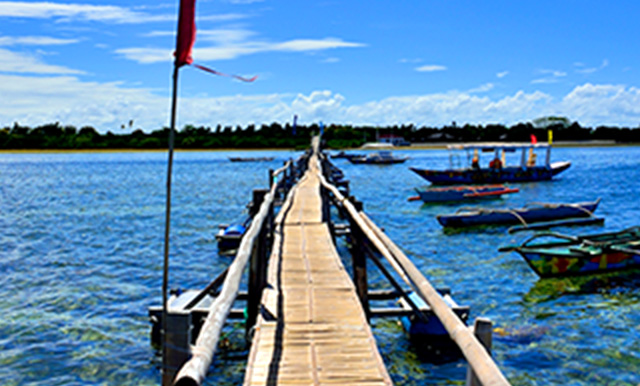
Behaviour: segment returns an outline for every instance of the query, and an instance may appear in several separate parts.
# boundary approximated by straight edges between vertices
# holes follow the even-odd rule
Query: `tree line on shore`
[[[332,124],[321,128],[318,124],[292,126],[275,123],[268,125],[240,127],[222,126],[211,127],[187,125],[175,134],[175,147],[179,149],[220,149],[231,148],[250,149],[273,148],[306,148],[312,135],[323,132],[323,138],[329,148],[339,149],[359,147],[368,142],[374,142],[385,136],[399,137],[411,143],[429,143],[495,141],[530,141],[533,134],[541,141],[546,141],[548,130],[553,130],[553,141],[573,141],[606,140],[622,143],[640,143],[640,127],[634,128],[608,126],[582,127],[577,123],[553,122],[542,127],[533,123],[519,123],[509,127],[499,124],[458,126],[454,123],[441,127],[417,127],[411,124],[382,127]],[[46,124],[32,128],[15,123],[12,127],[0,128],[0,149],[11,150],[23,149],[38,150],[77,149],[164,149],[168,147],[169,128],[164,128],[147,134],[139,129],[127,134],[115,134],[110,131],[102,135],[94,127],[86,126],[79,129],[73,126],[63,126],[58,123]]]

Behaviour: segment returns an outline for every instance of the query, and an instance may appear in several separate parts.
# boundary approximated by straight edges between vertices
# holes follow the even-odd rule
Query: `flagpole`
[[[169,244],[170,226],[171,204],[171,196],[172,174],[175,133],[175,125],[177,106],[177,95],[178,75],[180,65],[174,63],[172,99],[168,151],[168,165],[167,170],[166,193],[165,225],[164,246],[164,260],[163,277],[162,294],[163,298],[162,337],[162,385],[169,384],[173,380],[166,377],[174,373],[168,373],[167,362],[167,343],[168,313],[168,292],[169,270]]]

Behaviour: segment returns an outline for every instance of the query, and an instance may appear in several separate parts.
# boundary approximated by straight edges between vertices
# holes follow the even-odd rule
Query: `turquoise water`
[[[157,351],[150,345],[147,307],[158,304],[161,296],[166,158],[164,153],[82,153],[74,154],[0,154],[0,377],[5,385],[129,385],[159,384]],[[407,201],[414,187],[427,185],[408,166],[441,168],[450,162],[445,150],[397,152],[412,157],[406,164],[387,166],[352,165],[342,159],[334,161],[351,181],[352,193],[364,202],[365,210],[392,238],[436,286],[450,287],[457,302],[471,307],[471,320],[478,316],[489,317],[500,330],[494,336],[493,353],[501,369],[514,385],[561,384],[576,385],[589,384],[634,385],[640,383],[640,273],[569,279],[540,280],[516,253],[498,253],[498,247],[524,240],[527,234],[508,234],[505,228],[484,228],[458,232],[444,232],[433,216],[458,210],[458,205],[429,206]],[[299,152],[252,152],[252,156],[276,156],[273,162],[231,163],[226,158],[238,152],[177,152],[174,173],[170,287],[201,288],[231,262],[228,257],[218,256],[215,237],[219,224],[240,220],[253,189],[266,187],[269,168],[276,169]],[[519,184],[520,193],[486,203],[493,206],[520,206],[530,202],[602,201],[596,214],[607,218],[604,226],[557,229],[571,234],[611,231],[640,224],[640,148],[636,147],[617,148],[554,148],[553,161],[570,160],[574,165],[554,182]],[[424,363],[395,320],[374,320],[373,326],[382,354],[397,385],[464,383],[465,365],[460,361],[438,365]],[[234,322],[225,330],[227,347],[221,350],[206,384],[240,384],[246,351],[242,335],[243,326]],[[384,281],[372,270],[372,287],[383,287]]]

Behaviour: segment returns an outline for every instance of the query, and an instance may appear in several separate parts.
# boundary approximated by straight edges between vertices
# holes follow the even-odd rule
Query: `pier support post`
[[[331,209],[329,196],[329,192],[324,186],[320,186],[321,195],[322,203],[322,221],[327,223],[332,239],[335,245],[335,231],[333,222],[331,220]]]
[[[489,354],[491,354],[492,340],[492,323],[490,319],[484,318],[476,318],[473,329],[474,330],[474,334],[485,348]],[[466,386],[482,386],[482,385],[474,373],[470,366],[468,366],[467,369]]]
[[[266,194],[268,193],[268,189],[254,189],[252,193],[252,200],[251,207],[249,211],[250,218],[251,217],[252,217],[258,212]]]
[[[269,169],[268,171],[268,175],[269,181],[268,185],[267,185],[269,189],[271,188],[274,183],[274,171],[273,169]]]
[[[293,184],[293,182],[295,178],[295,164],[294,160],[290,158],[289,161],[289,166],[286,171],[286,181],[285,179],[286,185],[286,191],[288,192]]]
[[[165,341],[166,347],[165,352],[167,357],[164,362],[166,367],[162,370],[162,386],[168,386],[172,385],[177,372],[190,357],[191,329],[191,312],[182,310],[170,310],[167,314],[167,328]]]
[[[262,293],[266,283],[267,264],[266,227],[263,227],[258,236],[258,238],[251,255],[249,265],[248,297],[247,298],[247,317],[245,325],[245,333],[248,339],[250,336],[251,330],[255,324],[257,319]]]
[[[273,218],[273,206],[270,206],[269,212],[261,229],[258,235],[251,254],[249,265],[248,297],[247,300],[247,318],[245,327],[247,336],[248,336],[257,319],[259,304],[266,281],[266,265],[271,225]],[[264,189],[257,189],[253,191],[253,207],[259,209],[263,202],[268,190]]]
[[[364,236],[356,221],[350,218],[351,244],[351,249],[353,272],[354,277],[353,278],[357,293],[368,321],[370,318],[371,314],[369,305],[367,271],[366,258],[364,244]],[[359,212],[363,209],[363,204],[352,197],[350,199]]]

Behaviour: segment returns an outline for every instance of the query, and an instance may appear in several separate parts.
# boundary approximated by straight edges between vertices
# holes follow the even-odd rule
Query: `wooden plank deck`
[[[351,280],[342,263],[333,243],[327,224],[322,222],[320,184],[317,177],[316,158],[312,156],[309,170],[295,189],[293,200],[281,210],[286,211],[280,229],[276,234],[273,251],[270,258],[267,289],[263,292],[261,310],[256,326],[244,384],[248,386],[267,385],[392,385],[391,380],[382,360]]]

